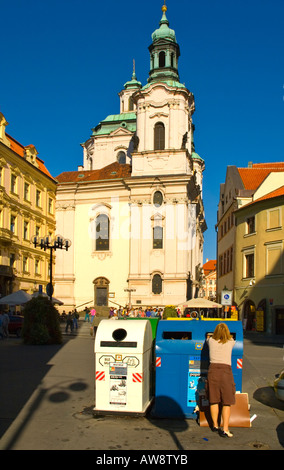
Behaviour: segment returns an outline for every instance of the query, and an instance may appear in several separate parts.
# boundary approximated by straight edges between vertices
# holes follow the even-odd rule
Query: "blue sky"
[[[24,145],[34,144],[53,177],[64,171],[72,171],[82,164],[83,153],[80,144],[89,138],[92,128],[108,115],[119,113],[119,93],[132,74],[132,63],[135,58],[137,78],[143,85],[147,82],[150,61],[148,47],[151,43],[151,34],[159,25],[163,0],[125,1],[110,0],[104,3],[94,0],[11,0],[0,2],[1,14],[0,109],[9,123],[6,131]],[[179,64],[180,79],[195,96],[196,111],[194,115],[196,152],[205,160],[204,193],[205,212],[208,229],[205,233],[204,260],[216,258],[215,224],[220,185],[225,181],[227,165],[246,167],[249,161],[258,162],[284,161],[284,64],[283,60],[284,32],[283,26],[284,0],[167,0],[167,16],[181,49]]]

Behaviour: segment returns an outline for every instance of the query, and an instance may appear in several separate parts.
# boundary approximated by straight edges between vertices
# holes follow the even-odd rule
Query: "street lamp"
[[[36,249],[37,245],[38,246],[45,251],[48,249],[50,250],[50,281],[46,288],[50,301],[52,301],[53,287],[52,282],[52,265],[53,251],[56,251],[56,249],[65,249],[67,252],[71,245],[71,240],[65,239],[60,235],[55,235],[57,236],[53,239],[49,236],[43,237],[33,236],[31,241]]]
[[[125,288],[124,291],[129,293],[129,309],[131,306],[131,292],[136,292],[136,289],[132,288]]]

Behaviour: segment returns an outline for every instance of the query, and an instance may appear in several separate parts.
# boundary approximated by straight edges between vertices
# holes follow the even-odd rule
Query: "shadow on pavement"
[[[10,337],[9,339],[0,341],[0,353],[1,357],[0,374],[1,391],[0,410],[0,439],[16,418],[24,406],[52,367],[49,363],[51,359],[66,344],[66,340],[60,345],[42,345],[38,346],[24,345],[21,339]]]

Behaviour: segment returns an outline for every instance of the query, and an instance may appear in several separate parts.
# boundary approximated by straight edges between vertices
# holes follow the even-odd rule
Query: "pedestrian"
[[[67,333],[68,331],[69,326],[70,328],[71,333],[73,330],[73,317],[71,312],[69,312],[67,316],[65,332]]]
[[[89,311],[88,307],[85,307],[85,317],[84,321],[87,321],[88,323],[90,322]]]
[[[8,312],[4,312],[2,319],[2,328],[4,337],[8,338],[9,336],[9,332],[8,327],[10,320],[9,315],[6,313]]]
[[[0,314],[0,338],[2,339],[4,338],[3,329],[3,315],[1,311]]]
[[[77,321],[79,317],[79,313],[78,315],[76,308],[73,313],[73,325],[77,330],[78,328],[78,321]]]
[[[232,437],[233,435],[229,430],[229,423],[231,407],[235,402],[235,387],[231,364],[232,352],[235,342],[230,333],[228,326],[223,323],[218,323],[212,336],[207,339],[209,350],[209,359],[210,363],[208,373],[208,394],[211,416],[213,424],[212,431],[215,432],[219,432],[222,437]],[[223,430],[218,428],[219,404],[222,408],[221,414],[223,421]]]
[[[91,311],[91,322],[92,324],[95,317],[96,313],[96,312],[95,308],[92,308]]]

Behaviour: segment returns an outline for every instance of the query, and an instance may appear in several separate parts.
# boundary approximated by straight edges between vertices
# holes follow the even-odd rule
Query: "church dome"
[[[163,14],[162,18],[160,22],[160,26],[157,30],[156,29],[152,35],[152,41],[155,42],[161,39],[165,39],[173,42],[176,43],[176,38],[175,31],[169,28],[169,22],[167,19],[166,15],[167,7],[164,5],[162,8]]]

